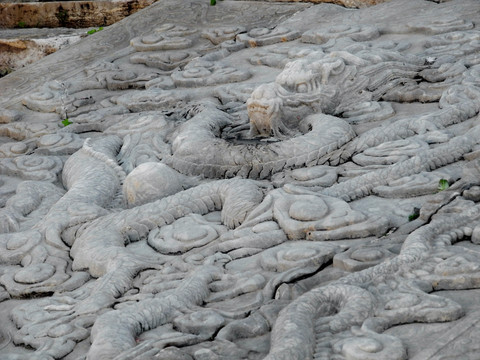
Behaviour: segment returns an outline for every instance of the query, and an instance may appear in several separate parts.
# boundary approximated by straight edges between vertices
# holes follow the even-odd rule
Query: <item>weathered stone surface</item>
[[[0,359],[376,359],[389,360],[408,359],[477,358],[480,270],[480,128],[478,124],[480,109],[477,0],[426,1],[397,0],[365,9],[348,9],[331,4],[222,1],[213,6],[203,0],[164,0],[0,80]]]
[[[322,3],[329,3],[343,6],[349,8],[362,8],[379,4],[389,0],[305,0],[303,1],[308,2],[309,2],[317,4]],[[287,2],[290,0],[280,0],[282,3],[283,1]],[[299,0],[301,3],[303,0]]]
[[[12,28],[35,27],[39,28],[48,27],[64,27],[85,28],[95,26],[103,26],[110,25],[153,3],[153,0],[125,0],[121,1],[70,1],[48,2],[0,2],[0,28]]]
[[[29,29],[20,29],[16,30],[0,30],[0,65],[1,77],[20,68],[37,61],[48,55],[62,48],[80,41],[81,37],[86,35],[85,31],[76,31],[72,29],[66,30],[57,29],[56,31],[45,31],[45,29],[38,29],[34,32]]]

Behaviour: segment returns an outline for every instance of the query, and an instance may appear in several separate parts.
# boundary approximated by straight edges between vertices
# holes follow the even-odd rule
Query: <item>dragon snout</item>
[[[280,110],[282,102],[277,93],[276,89],[278,85],[274,83],[267,84],[264,84],[255,89],[247,101],[247,108],[250,121],[250,136],[258,136],[269,137],[274,130],[276,121],[275,118],[281,117]]]

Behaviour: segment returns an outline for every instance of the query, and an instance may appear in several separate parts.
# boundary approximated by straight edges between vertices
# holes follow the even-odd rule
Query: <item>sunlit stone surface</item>
[[[163,0],[32,65],[0,78],[0,359],[173,359],[177,360],[224,359],[382,359],[478,359],[480,271],[480,128],[477,123],[480,109],[480,17],[478,0],[396,0],[361,9],[347,9],[335,4],[220,1],[213,7],[206,0]],[[343,1],[354,8],[374,1]]]

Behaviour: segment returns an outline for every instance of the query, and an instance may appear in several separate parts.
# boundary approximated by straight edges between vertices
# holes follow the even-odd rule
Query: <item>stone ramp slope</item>
[[[478,114],[480,110],[480,10],[477,0],[426,1],[396,0],[361,9],[348,9],[331,4],[222,1],[213,6],[203,0],[181,1],[161,1],[73,45],[0,79],[0,359],[411,359],[476,358],[480,248],[480,179]]]

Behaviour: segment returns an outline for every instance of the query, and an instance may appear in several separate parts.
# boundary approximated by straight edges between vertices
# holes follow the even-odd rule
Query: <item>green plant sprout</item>
[[[61,122],[65,127],[73,123],[74,122],[69,121],[68,117],[66,118]]]
[[[212,6],[216,5],[216,0],[210,0],[210,5]],[[219,0],[222,1],[224,0]]]
[[[440,179],[439,182],[437,189],[439,191],[443,191],[449,188],[449,184],[448,180],[444,179]]]
[[[9,74],[13,72],[14,70],[10,68],[0,68],[0,78]]]
[[[93,34],[104,29],[103,27],[99,27],[98,29],[92,29],[88,31],[87,32],[88,36],[89,35]]]
[[[17,27],[20,28],[25,28],[26,24],[24,21],[20,21],[17,23]]]
[[[408,216],[408,220],[411,221],[412,221],[418,218],[420,214],[420,208],[414,207],[413,212]]]

